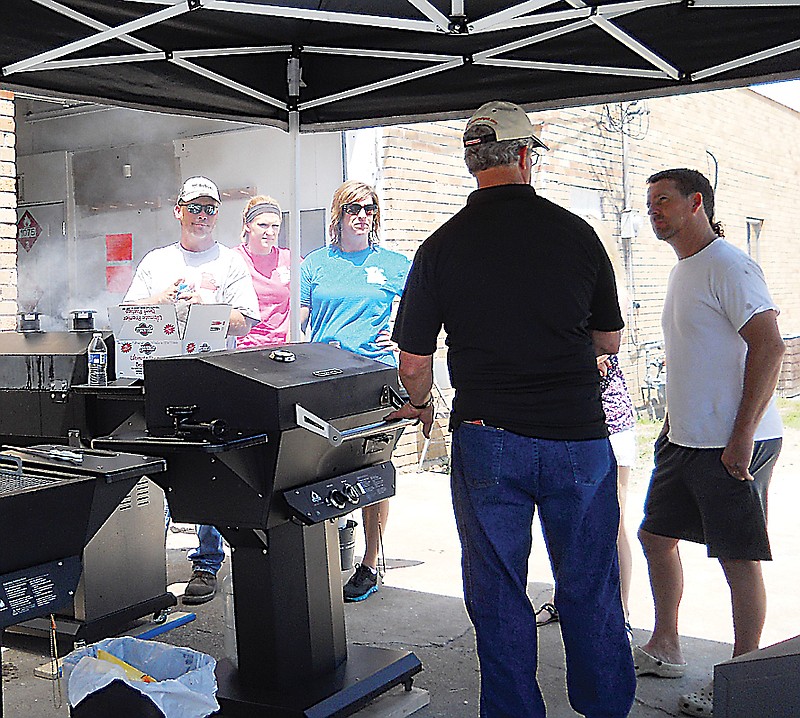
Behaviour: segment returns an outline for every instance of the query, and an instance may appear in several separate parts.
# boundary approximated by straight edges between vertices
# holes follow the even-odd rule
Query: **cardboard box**
[[[148,358],[195,354],[226,349],[227,332],[230,315],[230,306],[223,304],[206,304],[182,305],[122,305],[109,308],[109,316],[115,339],[116,378],[143,378],[143,362]]]

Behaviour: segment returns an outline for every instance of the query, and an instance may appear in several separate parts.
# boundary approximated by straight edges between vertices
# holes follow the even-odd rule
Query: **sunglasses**
[[[362,205],[353,201],[352,203],[342,204],[342,211],[349,215],[358,216],[363,209],[367,216],[373,216],[378,210],[378,204],[373,203]]]
[[[186,207],[191,214],[198,215],[202,212],[204,212],[209,216],[213,216],[218,213],[219,206],[212,204],[186,203],[179,203],[179,206]]]

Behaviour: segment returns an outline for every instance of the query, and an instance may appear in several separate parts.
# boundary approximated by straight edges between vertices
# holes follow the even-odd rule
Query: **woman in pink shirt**
[[[290,294],[289,288],[290,268],[290,253],[288,249],[276,246],[282,219],[281,209],[277,201],[269,196],[259,195],[250,199],[243,212],[242,243],[237,249],[241,254],[250,270],[253,283],[258,298],[261,320],[246,336],[237,338],[237,348],[251,348],[286,343],[288,339]]]

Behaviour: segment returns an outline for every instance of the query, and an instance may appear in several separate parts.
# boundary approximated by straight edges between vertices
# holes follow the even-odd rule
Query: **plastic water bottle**
[[[92,386],[107,386],[107,347],[100,332],[95,332],[88,348],[88,384]]]

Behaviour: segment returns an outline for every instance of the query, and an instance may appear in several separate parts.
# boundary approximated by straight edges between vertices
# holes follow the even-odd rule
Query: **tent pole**
[[[303,340],[300,328],[300,264],[301,258],[299,184],[300,170],[299,166],[300,152],[299,111],[294,110],[289,112],[289,130],[291,145],[291,175],[289,228],[290,232],[289,245],[291,255],[290,274],[290,315],[291,319],[290,334],[290,341],[295,342]]]
[[[291,145],[290,164],[291,188],[290,186],[289,245],[291,259],[290,268],[290,324],[289,341],[298,342],[303,339],[300,327],[300,265],[301,259],[299,190],[300,184],[300,121],[299,104],[300,88],[302,87],[300,49],[295,47],[287,61],[288,111],[288,126]]]

